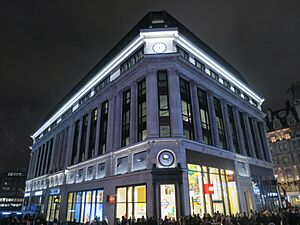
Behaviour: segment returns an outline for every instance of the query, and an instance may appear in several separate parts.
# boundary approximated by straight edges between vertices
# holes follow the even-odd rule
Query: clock
[[[159,54],[164,53],[167,49],[167,45],[165,43],[161,42],[156,42],[158,43],[153,44],[152,49],[154,52]]]
[[[158,161],[161,166],[165,167],[169,167],[173,165],[175,161],[175,157],[174,153],[171,150],[165,149],[161,151],[160,151],[158,155]]]

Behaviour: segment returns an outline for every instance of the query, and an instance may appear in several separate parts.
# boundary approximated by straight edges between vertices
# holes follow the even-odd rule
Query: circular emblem
[[[152,46],[152,50],[156,53],[160,53],[158,54],[164,53],[167,49],[167,45],[165,43],[161,42],[158,42],[156,43]]]
[[[165,149],[166,150],[162,150],[158,155],[158,160],[159,164],[165,167],[169,167],[173,165],[175,161],[175,156],[173,152],[171,150]]]

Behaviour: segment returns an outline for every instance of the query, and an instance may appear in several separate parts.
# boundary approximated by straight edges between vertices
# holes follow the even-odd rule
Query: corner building
[[[44,213],[48,221],[57,218],[61,220],[88,222],[97,216],[101,221],[106,216],[111,224],[117,218],[150,216],[178,218],[183,215],[219,212],[229,214],[263,208],[276,208],[279,203],[267,141],[261,106],[263,101],[249,86],[240,74],[229,64],[170,15],[166,12],[149,12],[83,79],[57,106],[37,131],[32,136],[33,142],[25,195],[28,205],[24,207],[24,212],[37,213]]]

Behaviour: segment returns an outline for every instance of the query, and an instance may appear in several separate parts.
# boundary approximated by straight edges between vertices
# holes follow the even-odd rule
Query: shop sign
[[[60,204],[60,198],[59,197],[55,197],[53,200],[53,202],[58,204],[59,202]]]
[[[49,194],[50,195],[59,195],[60,193],[60,189],[58,188],[52,188],[54,189],[50,189]]]
[[[107,202],[110,203],[116,203],[116,196],[114,195],[107,195]]]
[[[214,189],[213,184],[204,184],[204,194],[214,194]]]
[[[166,209],[169,205],[169,201],[168,203],[167,199],[163,199],[161,203],[161,206]]]
[[[200,196],[197,196],[194,201],[199,205],[200,205],[201,201],[201,200]]]
[[[37,191],[33,194],[36,196],[39,196],[43,195],[43,191]]]
[[[24,197],[30,197],[30,193],[26,193],[25,192]]]

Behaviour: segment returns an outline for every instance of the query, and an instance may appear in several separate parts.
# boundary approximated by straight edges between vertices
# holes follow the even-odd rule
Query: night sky
[[[166,10],[237,69],[241,72],[252,88],[261,96],[265,98],[264,108],[278,109],[283,107],[286,99],[286,91],[294,81],[300,81],[299,65],[300,61],[300,1],[294,1],[237,1],[158,1],[97,1],[91,0],[73,1],[25,1],[1,0],[0,5],[0,156],[0,171],[23,169],[27,167],[31,142],[30,136],[41,124],[47,114],[55,105],[149,10]]]

